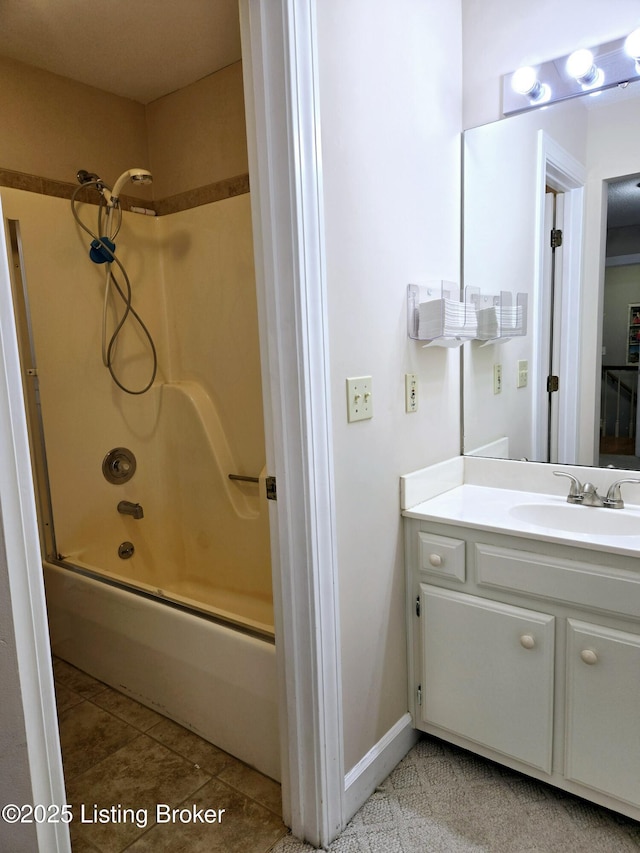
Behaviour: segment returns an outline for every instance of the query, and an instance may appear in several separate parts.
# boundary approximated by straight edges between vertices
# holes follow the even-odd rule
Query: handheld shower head
[[[111,192],[108,202],[111,207],[116,204],[123,187],[128,180],[140,184],[150,184],[152,181],[152,175],[148,170],[140,168],[132,168],[123,173],[116,181]]]

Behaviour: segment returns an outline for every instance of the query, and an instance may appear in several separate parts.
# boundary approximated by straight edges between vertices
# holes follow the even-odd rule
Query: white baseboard
[[[345,825],[356,812],[418,740],[419,734],[412,726],[411,714],[407,713],[381,738],[345,776],[344,819]]]

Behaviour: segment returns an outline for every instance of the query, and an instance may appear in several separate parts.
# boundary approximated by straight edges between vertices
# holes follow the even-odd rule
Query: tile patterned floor
[[[71,827],[73,853],[311,853],[315,848],[290,836],[281,820],[280,786],[187,730],[57,659],[54,663],[62,748],[68,797],[75,815]],[[640,853],[640,824],[433,738],[423,737],[357,813],[341,835],[329,847],[330,853],[618,853]],[[157,803],[188,809],[226,809],[219,824],[156,822]],[[139,809],[146,822],[129,819],[91,823],[78,820],[83,803],[86,818],[92,818],[94,807],[106,809],[117,806]]]
[[[440,741],[425,736],[409,753],[359,811],[340,836],[329,847],[330,853],[638,853],[640,849],[640,824],[636,822]],[[314,848],[288,835],[274,844],[270,853],[312,853]]]
[[[73,806],[74,819],[70,825],[73,853],[113,853],[149,851],[159,853],[265,853],[288,832],[281,819],[281,801],[279,785],[201,738],[57,658],[54,663],[60,734],[68,802]],[[177,819],[165,822],[166,811],[157,812],[158,804],[183,810]],[[194,808],[197,815],[213,809],[206,817],[216,823],[193,821]]]

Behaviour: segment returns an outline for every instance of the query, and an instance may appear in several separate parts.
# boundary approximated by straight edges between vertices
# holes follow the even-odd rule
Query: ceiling
[[[29,64],[54,73],[145,104],[196,81],[241,59],[238,0],[109,0],[99,3],[95,0],[0,0],[0,55]]]

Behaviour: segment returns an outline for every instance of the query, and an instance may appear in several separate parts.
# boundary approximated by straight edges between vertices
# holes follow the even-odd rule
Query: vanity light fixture
[[[619,86],[624,87],[640,79],[640,26],[627,37],[589,48],[581,48],[563,57],[544,62],[534,67],[529,65],[503,77],[503,114],[508,115]]]

